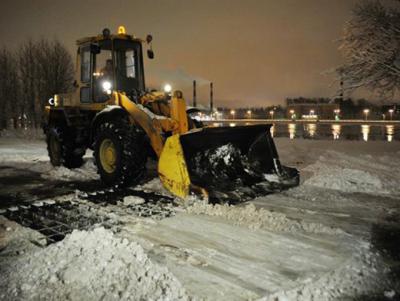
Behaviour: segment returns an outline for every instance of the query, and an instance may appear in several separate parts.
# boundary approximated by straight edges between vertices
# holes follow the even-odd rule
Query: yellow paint
[[[188,132],[188,123],[186,109],[186,105],[185,101],[182,96],[182,93],[179,91],[175,91],[175,92],[171,100],[171,118],[177,122],[178,124],[178,128],[174,130],[174,134],[178,134],[176,133],[182,134]]]
[[[117,99],[118,105],[122,106],[130,115],[132,123],[139,125],[146,133],[150,140],[150,143],[157,156],[160,156],[163,148],[164,142],[162,135],[162,128],[160,123],[156,119],[154,120],[126,96],[118,92]]]
[[[109,139],[104,139],[101,144],[100,146],[99,155],[101,164],[103,168],[106,172],[111,174],[115,171],[116,167],[117,154],[114,143]]]
[[[186,197],[189,193],[190,189],[190,179],[185,160],[182,148],[178,134],[171,136],[167,139],[160,157],[158,164],[158,171],[160,179],[165,188],[167,189],[175,195],[182,198]]]

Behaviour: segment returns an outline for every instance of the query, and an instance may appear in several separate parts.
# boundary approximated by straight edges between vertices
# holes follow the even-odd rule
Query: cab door
[[[85,46],[80,46],[80,83],[79,87],[80,93],[80,103],[93,103],[92,75],[93,77],[93,58],[90,45]]]

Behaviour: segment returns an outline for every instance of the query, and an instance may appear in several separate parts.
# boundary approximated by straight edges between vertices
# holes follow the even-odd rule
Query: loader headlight
[[[164,92],[169,93],[171,92],[172,88],[170,84],[166,84],[164,87]]]
[[[107,94],[111,94],[111,90],[112,86],[111,82],[107,81],[104,81],[102,84],[103,91],[107,93]]]

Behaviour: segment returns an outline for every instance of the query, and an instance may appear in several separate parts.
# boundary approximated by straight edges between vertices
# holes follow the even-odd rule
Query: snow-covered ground
[[[154,163],[149,163],[150,175],[146,181],[125,196],[114,196],[118,201],[106,206],[101,206],[82,197],[89,194],[92,200],[104,196],[89,152],[82,168],[71,170],[50,167],[43,141],[2,138],[0,142],[0,209],[49,198],[58,202],[72,201],[89,209],[89,213],[110,218],[114,226],[104,229],[100,224],[87,231],[75,231],[60,242],[46,246],[40,233],[0,216],[0,300],[27,300],[68,299],[77,300],[152,299],[167,300],[190,299],[227,300],[330,300],[398,299],[400,291],[400,143],[341,141],[331,141],[275,139],[283,164],[298,167],[301,173],[301,186],[289,190],[261,197],[235,206],[207,204],[199,200],[176,201],[167,208],[175,213],[160,218],[144,217],[132,213],[134,209],[147,204],[146,196],[137,196],[134,191],[169,195],[154,176]]]

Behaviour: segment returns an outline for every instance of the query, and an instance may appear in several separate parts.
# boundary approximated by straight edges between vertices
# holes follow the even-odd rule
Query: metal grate
[[[45,203],[40,202],[30,205],[26,205],[8,208],[4,213],[7,218],[16,222],[23,226],[31,228],[43,234],[46,238],[48,244],[60,241],[65,238],[65,236],[75,230],[88,230],[94,225],[99,224],[107,228],[111,228],[111,222],[107,217],[101,216],[90,210],[92,208],[84,206],[81,204],[71,202],[53,203]]]

